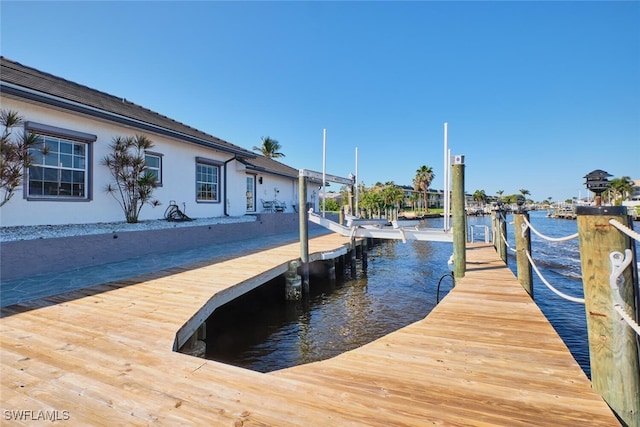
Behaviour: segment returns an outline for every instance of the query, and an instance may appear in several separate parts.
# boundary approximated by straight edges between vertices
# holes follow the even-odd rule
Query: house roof
[[[65,109],[82,113],[123,124],[173,137],[188,142],[228,152],[244,158],[254,158],[256,154],[216,137],[169,118],[124,99],[46,73],[0,56],[0,93]]]
[[[266,157],[262,155],[256,155],[256,157],[251,159],[241,159],[240,161],[245,164],[248,170],[252,170],[258,172],[267,172],[286,177],[294,178],[298,178],[298,170],[277,161],[271,158]]]
[[[263,172],[290,178],[299,178],[299,170],[291,167],[271,158],[266,157],[262,155],[256,154],[256,157],[251,159],[239,159],[242,163],[246,165],[247,170],[251,170],[257,172]],[[307,178],[309,182],[319,184],[323,181],[311,178]]]

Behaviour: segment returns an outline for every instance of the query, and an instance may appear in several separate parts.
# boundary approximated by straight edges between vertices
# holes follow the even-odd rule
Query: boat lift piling
[[[299,169],[299,176],[299,221],[300,245],[300,266],[301,276],[302,296],[309,295],[309,256],[308,233],[309,209],[307,202],[307,182],[309,177],[317,181],[322,182],[324,187],[327,182],[333,182],[345,185],[353,186],[355,182],[355,178],[345,178],[327,174],[324,170],[322,173],[303,169]],[[287,295],[298,295],[298,293],[287,291]]]
[[[465,276],[466,268],[466,217],[465,206],[464,183],[464,155],[457,155],[452,157],[451,175],[452,187],[452,213],[451,213],[453,225],[453,243],[454,279],[457,281]]]

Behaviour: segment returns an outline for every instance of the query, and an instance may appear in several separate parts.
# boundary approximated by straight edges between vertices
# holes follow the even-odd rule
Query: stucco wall
[[[234,159],[232,154],[180,141],[152,132],[142,132],[155,144],[151,151],[162,155],[162,185],[154,190],[153,197],[162,203],[159,207],[143,206],[139,220],[160,219],[172,200],[182,208],[186,206],[186,214],[194,218],[217,217],[225,215],[238,216],[246,214],[246,173],[256,174]],[[23,188],[19,187],[12,199],[0,209],[0,226],[77,224],[122,221],[124,214],[117,201],[104,190],[112,181],[109,169],[101,164],[102,159],[110,153],[109,146],[116,136],[131,136],[141,133],[135,129],[117,126],[110,122],[80,114],[48,108],[6,97],[2,97],[2,108],[17,111],[25,120],[98,136],[92,147],[90,191],[92,195],[89,201],[26,200]],[[276,197],[287,204],[287,212],[293,212],[292,201],[297,200],[297,180],[259,171],[256,176],[263,177],[263,184],[256,184],[256,212],[262,212],[261,198],[272,200]],[[196,156],[220,163],[219,202],[211,203],[196,201]]]
[[[0,254],[0,278],[5,281],[42,274],[60,272],[135,258],[205,246],[272,235],[282,233],[294,233],[298,231],[299,219],[297,214],[260,214],[255,222],[250,222],[143,231],[136,231],[94,235],[8,242],[2,243]],[[310,229],[319,227],[310,223]]]

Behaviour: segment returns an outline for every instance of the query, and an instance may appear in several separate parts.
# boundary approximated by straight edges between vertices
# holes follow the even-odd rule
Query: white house
[[[144,108],[131,102],[0,57],[0,105],[3,110],[13,110],[23,117],[25,129],[42,137],[47,149],[44,154],[36,153],[31,167],[25,171],[23,185],[9,202],[0,208],[1,226],[73,224],[124,221],[124,214],[117,201],[105,189],[112,180],[109,169],[101,163],[110,151],[109,147],[116,136],[146,135],[155,145],[146,154],[147,169],[157,174],[159,184],[152,196],[162,204],[158,207],[146,206],[142,208],[139,220],[163,218],[167,206],[173,201],[191,218],[239,216],[264,212],[263,203],[276,200],[285,205],[285,212],[295,212],[298,199],[298,170],[235,145]],[[308,203],[318,204],[314,193],[317,183],[307,191]]]

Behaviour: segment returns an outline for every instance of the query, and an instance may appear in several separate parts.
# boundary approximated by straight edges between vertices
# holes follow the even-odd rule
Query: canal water
[[[438,281],[449,272],[447,262],[452,253],[452,244],[438,242],[386,241],[377,243],[368,249],[368,264],[365,272],[359,259],[357,264],[356,277],[352,279],[348,265],[343,277],[332,283],[325,277],[312,276],[310,282],[310,296],[306,301],[298,302],[284,301],[284,281],[278,278],[216,310],[207,322],[207,358],[261,372],[267,372],[329,358],[363,345],[425,317],[436,305]],[[440,299],[452,288],[453,280],[448,276],[441,279]],[[442,227],[442,220],[435,219],[428,222],[430,227]]]
[[[354,279],[348,270],[333,284],[326,278],[311,276],[311,297],[301,302],[284,302],[284,280],[279,278],[216,310],[207,322],[207,358],[261,372],[267,372],[326,359],[356,348],[425,317],[453,286],[446,263],[452,253],[452,244],[434,242],[398,241],[383,241],[369,248],[368,266],[365,272],[360,261]],[[566,344],[586,374],[590,376],[585,314],[583,305],[564,300],[549,290],[534,273],[534,299]],[[532,233],[532,256],[547,281],[563,293],[577,297],[583,296],[577,239],[564,242],[547,242]],[[530,221],[538,231],[551,237],[565,237],[578,231],[576,221],[547,218],[546,212],[530,212]],[[482,225],[490,226],[490,217],[468,217],[468,225],[475,225],[475,241],[484,241]],[[508,243],[515,248],[513,224],[507,224]],[[429,219],[425,226],[442,228],[442,219]],[[508,263],[515,275],[515,256],[509,251]]]

